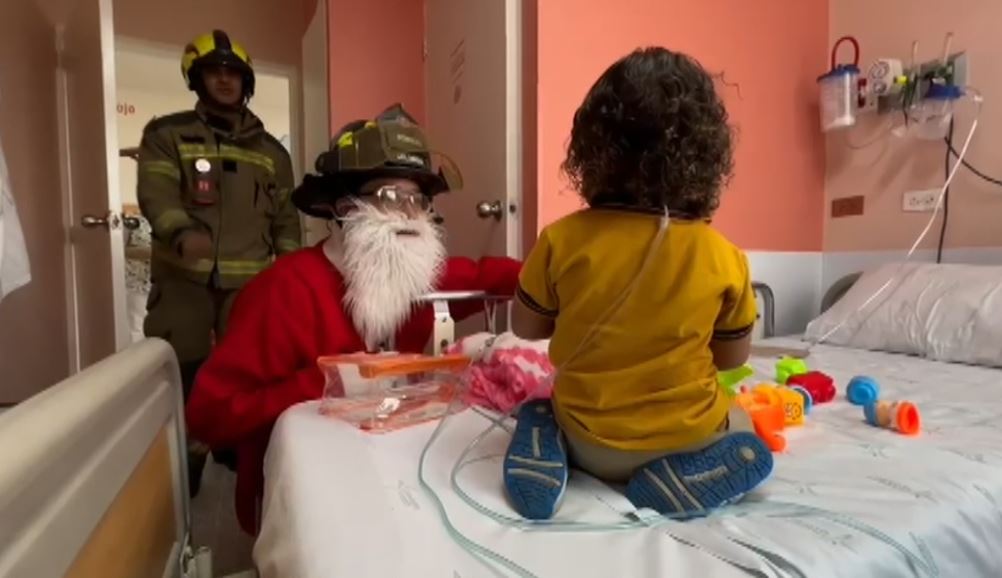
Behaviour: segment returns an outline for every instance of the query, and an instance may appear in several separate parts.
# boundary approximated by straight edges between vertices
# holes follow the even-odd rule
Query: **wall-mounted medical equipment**
[[[907,83],[908,77],[904,75],[904,64],[900,59],[882,58],[872,63],[866,74],[862,88],[865,94],[867,87],[870,100],[875,104],[880,97],[899,94]]]
[[[859,102],[859,63],[860,51],[858,41],[849,35],[838,40],[833,47],[831,57],[831,69],[826,73],[818,78],[820,97],[821,129],[826,132],[855,125],[856,115]],[[852,64],[838,64],[838,49],[844,43],[850,43],[855,51]]]
[[[944,137],[952,118],[954,103],[963,97],[968,75],[968,59],[965,53],[950,53],[953,34],[947,34],[941,58],[921,63],[917,61],[918,43],[913,43],[911,58],[907,65],[901,58],[881,57],[871,63],[863,75],[860,71],[860,43],[850,35],[839,39],[832,48],[831,70],[818,78],[821,128],[825,132],[844,129],[855,125],[859,116],[869,114],[903,114],[907,132],[921,138],[938,139]],[[852,63],[839,63],[838,54],[843,44],[850,44],[854,50]]]
[[[924,98],[908,113],[909,125],[914,128],[913,134],[917,137],[927,140],[940,140],[947,137],[953,116],[955,103],[965,94],[959,86],[934,84],[929,87]]]

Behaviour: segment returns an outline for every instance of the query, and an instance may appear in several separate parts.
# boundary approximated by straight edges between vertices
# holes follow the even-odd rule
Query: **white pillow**
[[[835,305],[808,325],[804,339],[813,342],[832,332],[822,343],[865,349],[912,354],[943,361],[1002,367],[1002,266],[988,266],[918,263],[894,263],[865,274]],[[864,303],[889,280],[889,284],[879,295],[863,308]]]

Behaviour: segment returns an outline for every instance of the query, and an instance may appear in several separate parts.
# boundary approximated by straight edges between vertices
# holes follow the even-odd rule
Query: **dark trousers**
[[[223,334],[236,290],[225,290],[192,282],[180,276],[158,275],[153,281],[144,324],[144,332],[147,337],[155,337],[163,339],[171,345],[179,361],[184,400],[188,400],[198,372],[211,350],[215,338]],[[209,453],[208,447],[189,437],[188,451],[189,493],[193,497],[199,492],[204,467]],[[214,460],[232,469],[236,467],[234,453],[227,451],[215,451]]]

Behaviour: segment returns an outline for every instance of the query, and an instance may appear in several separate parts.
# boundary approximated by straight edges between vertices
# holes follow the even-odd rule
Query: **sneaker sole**
[[[752,433],[732,433],[701,451],[669,455],[652,461],[637,470],[627,486],[626,495],[635,506],[651,508],[661,513],[684,518],[705,516],[712,510],[736,501],[767,479],[773,468],[772,454],[760,439]]]
[[[523,517],[534,520],[550,519],[561,504],[566,488],[569,470],[566,450],[558,427],[547,402],[532,402],[520,410],[517,424],[507,451],[503,466],[504,484],[514,509]]]

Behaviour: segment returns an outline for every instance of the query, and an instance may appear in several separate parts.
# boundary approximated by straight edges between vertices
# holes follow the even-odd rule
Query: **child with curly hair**
[[[514,508],[527,519],[548,519],[556,512],[567,482],[569,462],[604,481],[627,484],[626,495],[635,506],[682,518],[697,516],[735,500],[765,480],[773,468],[772,454],[754,434],[750,418],[729,397],[717,381],[717,372],[742,366],[748,358],[756,308],[746,256],[708,224],[732,169],[732,130],[711,76],[691,57],[659,47],[634,51],[604,71],[575,114],[564,170],[589,207],[546,227],[523,265],[513,320],[513,332],[525,339],[550,339],[549,354],[557,370],[552,398],[523,404],[504,463],[504,483]]]

